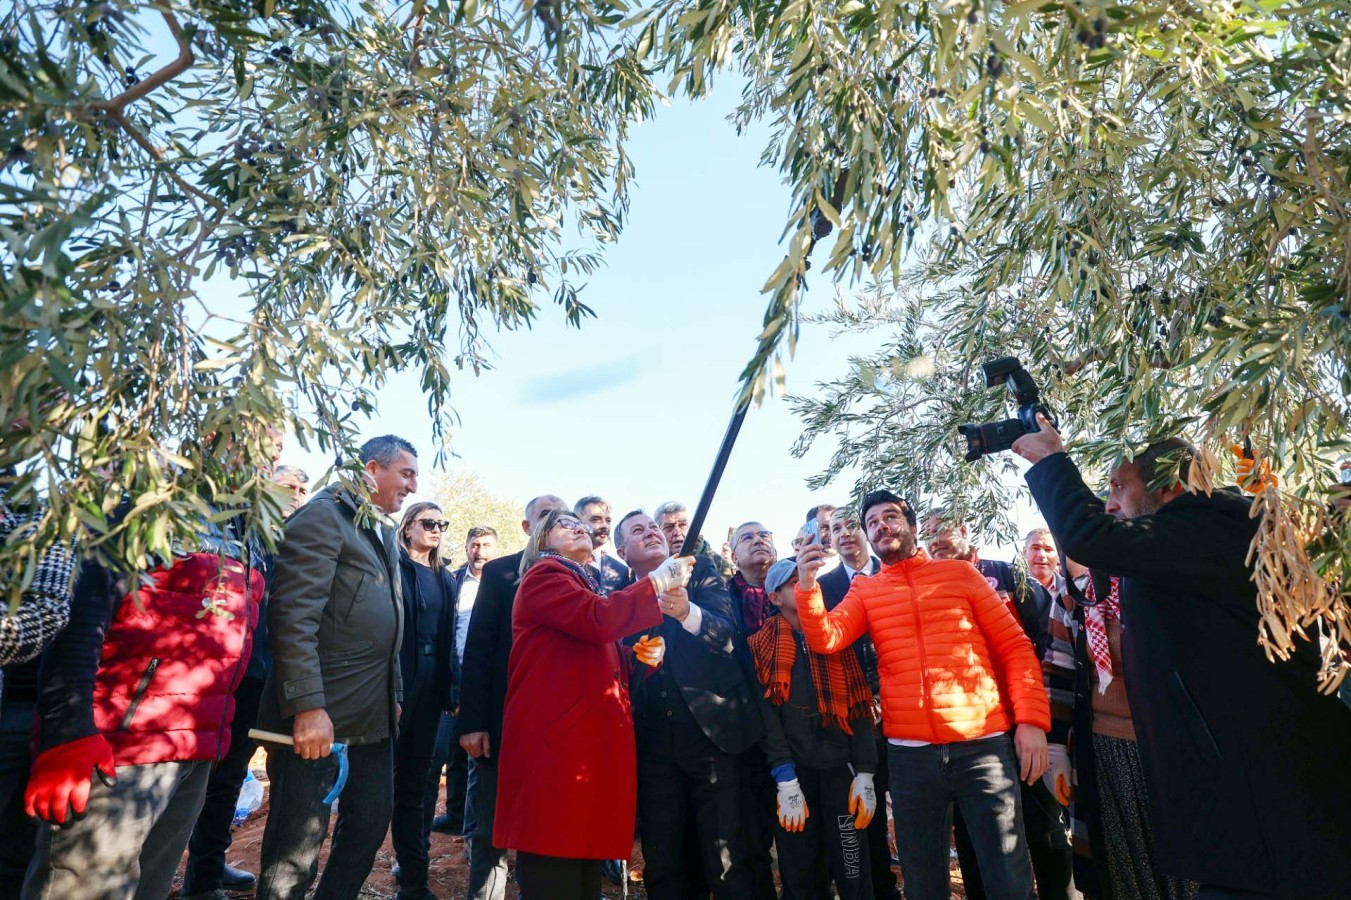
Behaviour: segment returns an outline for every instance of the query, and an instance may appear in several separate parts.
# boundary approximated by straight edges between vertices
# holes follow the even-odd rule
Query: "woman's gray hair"
[[[548,534],[557,524],[559,520],[565,517],[576,518],[574,513],[568,509],[564,507],[551,509],[536,525],[532,530],[526,547],[523,552],[519,570],[522,577],[534,565],[540,561],[546,548],[545,543]]]

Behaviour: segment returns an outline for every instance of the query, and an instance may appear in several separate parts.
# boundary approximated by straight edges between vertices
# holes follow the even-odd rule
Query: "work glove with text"
[[[809,811],[798,779],[794,778],[777,784],[777,811],[778,821],[785,831],[800,832],[804,830]]]
[[[648,574],[648,578],[652,580],[658,596],[676,588],[686,587],[690,579],[695,560],[693,556],[677,557],[666,558],[658,567]]]
[[[634,644],[633,649],[636,658],[641,663],[655,669],[660,665],[664,657],[665,647],[664,637],[658,636],[646,636],[641,638]]]
[[[857,773],[851,783],[848,799],[848,809],[855,817],[855,826],[858,831],[866,829],[876,813],[877,799],[874,784],[874,776],[870,773]]]
[[[96,772],[104,784],[111,787],[116,781],[114,754],[111,747],[101,734],[94,735],[52,747],[36,757],[25,793],[25,806],[27,814],[56,825],[68,825],[83,816],[86,810],[93,776]]]
[[[1041,778],[1046,787],[1062,806],[1068,807],[1071,800],[1071,763],[1067,746],[1063,744],[1048,743],[1049,767]]]

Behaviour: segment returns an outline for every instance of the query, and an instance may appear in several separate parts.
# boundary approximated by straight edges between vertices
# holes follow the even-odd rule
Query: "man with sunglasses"
[[[820,543],[807,544],[799,552],[796,596],[803,635],[814,652],[842,652],[866,633],[871,636],[879,658],[883,727],[888,739],[891,796],[906,898],[917,900],[948,895],[951,808],[959,804],[970,830],[988,895],[1023,900],[1034,898],[1033,879],[1020,813],[1019,781],[1034,782],[1046,771],[1050,710],[1039,661],[1017,618],[978,572],[965,561],[931,559],[917,546],[916,515],[909,503],[888,490],[866,494],[860,506],[862,523],[882,567],[876,575],[856,577],[839,605],[827,612],[817,578],[825,557]]]

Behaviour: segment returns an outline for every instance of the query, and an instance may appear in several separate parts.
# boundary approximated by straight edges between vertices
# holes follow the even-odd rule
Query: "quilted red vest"
[[[236,560],[211,553],[196,553],[177,558],[171,567],[152,571],[149,584],[127,594],[116,606],[103,646],[94,689],[94,723],[112,746],[119,766],[171,761],[220,760],[228,750],[234,706],[233,694],[245,672],[265,585],[263,574]]]

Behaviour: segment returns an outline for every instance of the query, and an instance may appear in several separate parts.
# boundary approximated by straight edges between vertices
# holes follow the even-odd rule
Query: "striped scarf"
[[[589,568],[578,563],[551,550],[541,551],[541,558],[549,558],[561,563],[584,580],[592,593],[601,594],[599,583]]]
[[[826,728],[835,727],[847,734],[854,734],[849,720],[871,717],[872,696],[854,650],[848,648],[838,653],[827,655],[808,650],[807,655],[811,680],[817,697],[818,710]],[[781,615],[771,615],[759,630],[748,638],[759,682],[766,686],[764,696],[776,706],[782,706],[789,698],[791,687],[791,674],[797,652],[797,643],[793,629]]]

